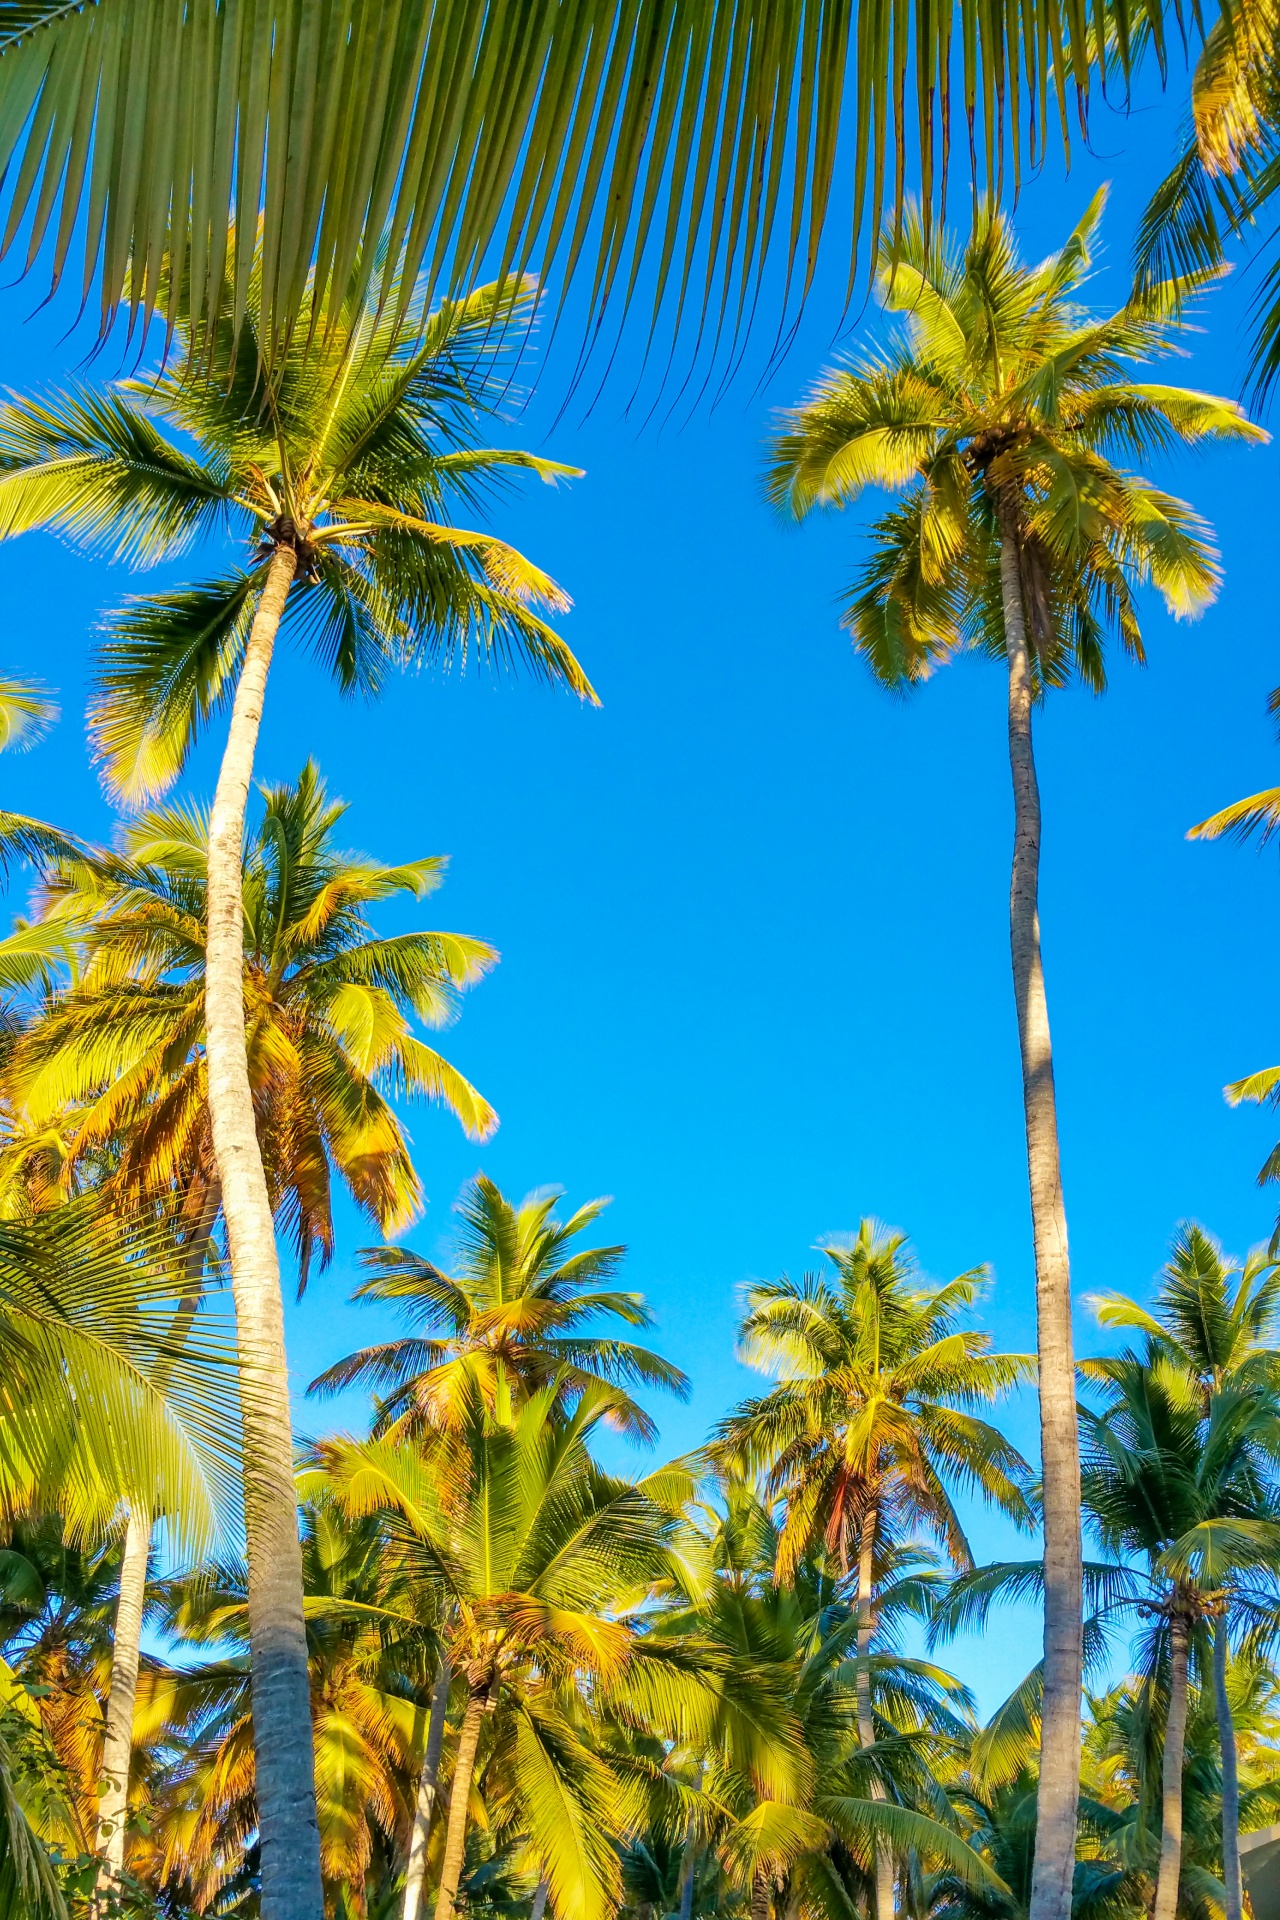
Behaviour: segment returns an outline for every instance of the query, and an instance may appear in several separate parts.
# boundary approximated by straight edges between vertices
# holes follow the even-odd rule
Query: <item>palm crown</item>
[[[422,1199],[404,1129],[389,1101],[398,1094],[441,1100],[476,1138],[492,1132],[497,1115],[472,1085],[412,1030],[414,1018],[435,1026],[449,1019],[460,994],[496,962],[493,948],[468,936],[424,931],[380,937],[367,920],[368,908],[404,892],[420,899],[440,883],[446,862],[432,857],[392,867],[340,851],[333,839],[346,807],[329,797],[313,764],[292,785],[265,789],[262,818],[247,839],[244,869],[245,987],[250,1069],[273,1202],[298,1251],[304,1278],[313,1252],[326,1261],[333,1247],[330,1183],[336,1171],[364,1211],[386,1231],[408,1223]],[[55,870],[46,887],[45,911],[51,942],[77,941],[82,967],[15,1047],[9,1076],[24,1124],[38,1143],[48,1127],[61,1126],[67,1170],[119,1148],[113,1177],[124,1195],[186,1191],[194,1175],[212,1177],[204,1034],[207,827],[204,813],[190,806],[165,806],[129,823],[118,852],[99,851]]]
[[[498,346],[530,304],[533,286],[491,286],[431,314],[411,347],[371,305],[343,311],[299,334],[269,385],[260,378],[256,333],[260,269],[256,266],[249,311],[238,335],[228,321],[197,353],[184,326],[172,362],[156,377],[126,379],[107,394],[88,390],[12,402],[0,414],[0,538],[41,526],[139,565],[182,555],[198,538],[235,534],[252,549],[247,563],[193,587],[137,599],[112,622],[93,711],[94,734],[111,780],[132,796],[155,794],[171,783],[206,717],[231,693],[272,548],[286,541],[298,552],[298,589],[289,595],[287,618],[295,633],[332,671],[344,691],[375,688],[386,667],[412,659],[515,658],[593,699],[586,675],[538,610],[563,610],[569,602],[549,578],[508,544],[490,535],[455,527],[443,518],[455,504],[470,508],[504,471],[523,466],[551,481],[574,470],[530,454],[475,445],[475,421],[504,391]]]
[[[1095,317],[1076,304],[1104,203],[1100,193],[1062,249],[1034,268],[1019,260],[1011,224],[994,208],[982,213],[962,254],[912,216],[895,251],[883,248],[878,283],[883,305],[905,316],[903,328],[884,349],[826,374],[806,403],[785,418],[774,447],[768,490],[775,503],[801,517],[816,505],[845,505],[868,486],[906,495],[873,529],[873,556],[849,592],[843,620],[877,676],[892,685],[916,682],[962,647],[975,645],[1004,657],[1005,646],[999,570],[1001,544],[1016,539],[1033,669],[1041,689],[1077,675],[1095,690],[1105,685],[1105,641],[1110,628],[1139,660],[1142,646],[1134,589],[1149,582],[1177,614],[1192,614],[1214,597],[1219,575],[1206,528],[1186,504],[1114,463],[1116,459],[1215,438],[1266,439],[1233,402],[1178,387],[1136,382],[1129,369],[1170,349],[1187,284],[1161,283],[1111,316]]]
[[[458,1203],[457,1262],[449,1275],[409,1249],[375,1248],[363,1256],[372,1273],[355,1297],[397,1303],[415,1330],[406,1338],[366,1348],[335,1364],[313,1383],[312,1392],[334,1392],[360,1381],[383,1392],[374,1431],[424,1432],[457,1422],[475,1392],[504,1419],[519,1399],[552,1383],[561,1402],[574,1401],[591,1383],[610,1382],[615,1388],[610,1418],[645,1441],[654,1438],[653,1422],[625,1389],[638,1384],[663,1387],[685,1397],[690,1387],[684,1373],[647,1348],[586,1330],[601,1315],[639,1328],[653,1324],[642,1295],[610,1286],[626,1252],[623,1246],[582,1247],[576,1239],[598,1219],[608,1201],[593,1199],[562,1220],[555,1212],[559,1189],[542,1189],[514,1205],[482,1174],[465,1189]]]
[[[924,1288],[916,1281],[903,1235],[879,1233],[874,1222],[863,1221],[851,1243],[823,1245],[835,1282],[817,1274],[751,1286],[739,1335],[741,1357],[778,1377],[773,1391],[738,1408],[721,1426],[722,1443],[752,1466],[768,1468],[771,1489],[786,1496],[787,1512],[779,1549],[784,1568],[818,1535],[847,1568],[850,1544],[870,1510],[887,1535],[920,1523],[941,1536],[957,1561],[968,1566],[972,1558],[946,1482],[978,1489],[1022,1522],[1028,1518],[1026,1462],[995,1428],[968,1410],[992,1402],[1035,1370],[1030,1356],[993,1354],[989,1337],[960,1324],[986,1277],[980,1271],[961,1276],[941,1288]]]

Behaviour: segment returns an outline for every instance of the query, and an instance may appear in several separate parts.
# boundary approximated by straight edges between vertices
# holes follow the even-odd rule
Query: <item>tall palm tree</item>
[[[872,530],[873,555],[849,592],[844,622],[878,680],[905,690],[969,646],[1004,660],[1015,821],[1010,920],[1035,1251],[1046,1556],[1045,1698],[1033,1920],[1068,1920],[1078,1779],[1082,1612],[1078,1460],[1068,1246],[1038,908],[1041,808],[1032,745],[1032,710],[1049,689],[1075,677],[1100,692],[1110,628],[1133,659],[1143,659],[1134,588],[1154,584],[1175,614],[1193,614],[1213,598],[1219,575],[1206,529],[1186,505],[1115,463],[1115,458],[1161,450],[1168,442],[1266,438],[1230,401],[1132,378],[1134,367],[1169,349],[1181,320],[1180,290],[1161,283],[1111,316],[1090,315],[1077,304],[1104,204],[1100,193],[1062,249],[1034,268],[1019,259],[1011,226],[994,207],[980,210],[963,253],[912,217],[897,248],[883,250],[879,282],[882,303],[907,321],[885,352],[829,372],[776,436],[769,487],[774,502],[800,517],[818,505],[846,505],[871,484],[906,496]]]
[[[331,799],[311,762],[293,786],[266,789],[262,816],[247,837],[243,865],[245,976],[251,1012],[249,1071],[273,1210],[297,1249],[301,1285],[316,1255],[325,1264],[334,1248],[330,1190],[336,1177],[384,1232],[408,1223],[421,1194],[405,1131],[388,1100],[396,1092],[442,1099],[475,1137],[490,1132],[497,1118],[475,1088],[412,1031],[414,1017],[439,1025],[497,956],[481,941],[449,933],[374,934],[366,910],[402,891],[420,898],[441,882],[445,862],[433,858],[391,867],[340,851],[335,841],[346,807]],[[6,1085],[21,1128],[8,1158],[43,1152],[50,1130],[57,1130],[63,1177],[72,1182],[85,1166],[120,1211],[177,1205],[186,1288],[171,1335],[179,1342],[198,1303],[222,1192],[211,1140],[204,1021],[207,924],[206,815],[187,806],[152,809],[124,827],[119,851],[91,850],[47,867],[42,899],[51,967],[68,940],[77,956],[73,974],[19,1037],[5,1068]],[[108,1871],[118,1875],[123,1862],[124,1814],[152,1516],[145,1506],[130,1513],[121,1581],[104,1769],[103,1849]],[[28,959],[37,954],[30,928],[17,936]]]
[[[575,1244],[609,1202],[593,1199],[562,1220],[554,1211],[561,1189],[543,1187],[515,1205],[482,1173],[465,1187],[455,1207],[460,1222],[451,1274],[407,1248],[371,1248],[361,1257],[372,1275],[356,1291],[355,1299],[397,1304],[414,1330],[411,1336],[362,1349],[330,1367],[311,1384],[310,1393],[331,1394],[357,1383],[372,1385],[380,1394],[374,1431],[420,1436],[459,1417],[476,1387],[499,1420],[508,1419],[516,1403],[554,1380],[562,1399],[573,1399],[592,1381],[661,1387],[688,1398],[687,1376],[651,1350],[587,1330],[596,1317],[613,1318],[635,1328],[654,1324],[643,1296],[611,1286],[626,1253],[623,1246],[586,1247]],[[612,1421],[641,1440],[655,1438],[653,1421],[625,1390],[616,1397]]]
[[[476,447],[474,418],[498,393],[496,348],[528,296],[508,282],[424,316],[413,346],[396,345],[392,314],[366,302],[328,309],[297,334],[269,385],[260,378],[257,324],[272,263],[256,251],[249,275],[250,305],[237,333],[231,321],[198,343],[186,321],[162,372],[110,390],[12,403],[0,417],[0,535],[46,526],[77,542],[152,561],[181,551],[198,535],[235,530],[250,549],[246,563],[193,588],[136,601],[119,617],[105,651],[92,724],[110,779],[137,797],[168,785],[214,707],[231,703],[230,726],[209,821],[205,999],[208,1100],[229,1248],[241,1356],[258,1786],[262,1807],[264,1908],[271,1920],[316,1920],[322,1893],[308,1737],[306,1656],[279,1263],[247,1060],[242,834],[269,666],[282,621],[311,646],[345,689],[374,687],[387,667],[414,658],[517,660],[591,698],[582,669],[535,608],[567,604],[548,577],[500,539],[447,525],[438,516],[451,500],[472,500],[496,476],[521,465],[552,479],[568,470],[530,455]],[[189,453],[164,430],[170,427],[195,444]]]
[[[742,1404],[719,1427],[721,1447],[749,1471],[766,1470],[770,1491],[786,1500],[786,1517],[779,1541],[779,1572],[790,1572],[803,1551],[820,1540],[844,1572],[857,1565],[858,1721],[863,1747],[875,1743],[870,1684],[877,1552],[906,1529],[922,1525],[939,1537],[958,1566],[972,1566],[972,1554],[946,1483],[975,1488],[1021,1524],[1029,1524],[1028,1467],[1011,1443],[968,1409],[992,1403],[1034,1370],[1029,1356],[992,1354],[990,1338],[960,1324],[982,1290],[983,1273],[966,1273],[942,1288],[921,1287],[904,1237],[864,1220],[850,1242],[823,1244],[835,1283],[817,1274],[751,1286],[739,1332],[739,1355],[778,1380],[770,1394]],[[892,1920],[894,1900],[892,1860],[882,1848],[877,1855],[876,1920]]]
[[[348,15],[284,0],[244,7],[194,0],[174,17],[140,0],[102,0],[82,11],[55,0],[4,0],[0,8],[0,168],[13,184],[4,242],[23,234],[29,263],[52,253],[55,280],[82,242],[84,295],[100,277],[103,319],[124,298],[137,316],[172,310],[167,264],[175,260],[202,317],[221,309],[229,224],[246,231],[263,208],[270,266],[268,343],[284,342],[307,303],[307,265],[318,259],[324,288],[364,286],[380,265],[372,244],[389,227],[393,261],[401,248],[448,284],[470,284],[481,260],[536,261],[587,290],[584,339],[632,303],[643,263],[653,264],[652,327],[664,303],[698,335],[740,330],[766,265],[780,255],[786,292],[801,300],[811,284],[834,181],[852,173],[856,209],[878,220],[888,170],[900,206],[906,153],[920,153],[926,190],[941,183],[963,46],[967,115],[992,175],[1009,147],[1034,155],[1088,105],[1095,70],[1126,75],[1144,43],[1164,57],[1164,10],[1157,0],[1118,0],[1100,37],[1092,15],[1065,4],[1043,4],[997,33],[976,0],[940,12],[918,4],[891,18],[873,3],[779,10],[761,0],[692,0],[655,7],[633,0],[570,0],[510,16],[472,0],[386,0]],[[234,312],[243,311],[247,274],[226,290]]]

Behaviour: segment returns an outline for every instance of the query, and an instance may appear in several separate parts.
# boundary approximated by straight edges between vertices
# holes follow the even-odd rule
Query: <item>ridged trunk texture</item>
[[[452,1782],[441,1879],[435,1911],[435,1920],[452,1920],[465,1852],[469,1798],[482,1725],[487,1705],[488,1684],[472,1682],[460,1731]]]
[[[877,1508],[871,1507],[863,1517],[859,1543],[858,1584],[858,1655],[856,1685],[857,1715],[860,1745],[865,1748],[875,1744],[869,1661],[874,1626],[873,1613],[873,1561],[878,1519]],[[894,1920],[894,1871],[892,1857],[882,1842],[875,1842],[875,1884],[876,1920]],[[873,1777],[870,1784],[871,1798],[882,1801],[886,1792],[879,1780]]]
[[[263,1920],[324,1920],[293,1451],[279,1266],[271,1206],[257,1136],[247,1057],[244,999],[242,858],[245,815],[266,684],[278,626],[297,567],[293,548],[279,545],[271,558],[246,647],[209,825],[206,1021],[209,1099],[214,1149],[222,1184],[237,1324],[242,1410],[254,1753],[261,1842],[261,1907]]]
[[[132,1733],[140,1658],[140,1644],[152,1532],[151,1518],[144,1508],[130,1509],[125,1537],[114,1626],[111,1677],[102,1756],[97,1838],[102,1864],[102,1879],[108,1883],[118,1880],[124,1864],[127,1804],[132,1752]]]
[[[1214,1685],[1216,1714],[1221,1754],[1224,1878],[1226,1920],[1242,1920],[1243,1898],[1239,1846],[1239,1790],[1236,1736],[1227,1689],[1227,1668],[1229,1653],[1229,1632],[1227,1619],[1223,1617],[1216,1622],[1214,1645]]]
[[[124,1865],[127,1808],[134,1716],[153,1521],[150,1511],[133,1507],[128,1516],[113,1633],[111,1676],[104,1733],[97,1839],[104,1884],[118,1880]],[[220,1185],[216,1177],[195,1176],[192,1197],[199,1210],[184,1256],[184,1294],[178,1306],[169,1338],[173,1348],[181,1346],[200,1303],[207,1250],[220,1206]],[[163,1359],[154,1372],[157,1389],[162,1391],[170,1369]]]
[[[1001,581],[1008,673],[1008,733],[1015,820],[1010,902],[1010,940],[1021,1057],[1027,1155],[1035,1255],[1045,1556],[1044,1684],[1036,1843],[1029,1920],[1070,1920],[1078,1811],[1082,1680],[1082,1563],[1079,1453],[1072,1327],[1071,1279],[1060,1161],[1052,1051],[1042,963],[1038,909],[1041,813],[1032,741],[1033,686],[1021,582],[1018,521],[1012,508],[1001,511]]]
[[[444,1652],[432,1695],[428,1729],[406,1869],[402,1920],[417,1920],[422,1898],[431,1828],[437,1794],[438,1776],[452,1672],[449,1656]]]
[[[1183,1834],[1183,1775],[1188,1704],[1188,1669],[1189,1629],[1185,1616],[1175,1612],[1170,1619],[1170,1691],[1162,1766],[1162,1835],[1153,1920],[1175,1920],[1178,1900]]]

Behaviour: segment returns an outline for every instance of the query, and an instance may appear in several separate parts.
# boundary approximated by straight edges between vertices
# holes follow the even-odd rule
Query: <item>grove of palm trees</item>
[[[1201,9],[812,0],[0,0],[0,604],[0,869],[10,918],[0,937],[0,1920],[1280,1920],[1280,1341],[1280,1228],[1269,1038],[1275,943],[1269,869],[1207,842],[1270,843],[1278,827],[1270,393],[1280,360],[1276,17],[1260,0]]]

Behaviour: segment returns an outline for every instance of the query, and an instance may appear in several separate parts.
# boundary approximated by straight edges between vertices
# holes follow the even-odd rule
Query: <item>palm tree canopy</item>
[[[1219,1245],[1194,1221],[1179,1228],[1150,1310],[1121,1294],[1098,1295],[1090,1300],[1102,1325],[1144,1333],[1158,1350],[1167,1349],[1175,1360],[1207,1385],[1266,1386],[1275,1384],[1275,1335],[1280,1316],[1280,1264],[1268,1255],[1254,1253],[1241,1267],[1224,1256]]]
[[[347,309],[327,328],[297,336],[270,387],[257,375],[262,253],[254,250],[250,305],[238,337],[227,321],[202,358],[184,324],[161,373],[90,389],[9,402],[0,412],[0,538],[45,527],[81,546],[144,566],[184,553],[197,539],[234,537],[250,549],[247,562],[193,587],[133,600],[110,624],[91,718],[95,741],[110,782],[134,799],[152,797],[173,783],[199,731],[231,695],[274,541],[288,537],[299,553],[298,590],[289,595],[285,626],[325,664],[345,692],[375,690],[388,668],[411,660],[521,662],[593,700],[586,675],[538,609],[564,611],[569,600],[544,573],[503,540],[443,520],[453,505],[472,507],[502,479],[524,468],[551,482],[575,470],[530,454],[476,445],[476,419],[496,406],[508,382],[500,348],[531,302],[532,289],[515,281],[490,286],[426,315],[412,345],[396,344],[388,317],[369,306]]]
[[[530,1396],[507,1420],[496,1420],[474,1392],[463,1423],[425,1449],[384,1438],[325,1441],[315,1449],[322,1479],[352,1518],[383,1515],[391,1544],[413,1581],[436,1595],[454,1672],[464,1677],[471,1698],[487,1700],[502,1749],[508,1799],[519,1811],[539,1873],[548,1881],[556,1912],[572,1920],[597,1920],[616,1903],[619,1868],[614,1844],[627,1822],[628,1795],[603,1755],[588,1748],[582,1731],[586,1705],[677,1739],[710,1710],[713,1690],[688,1659],[642,1632],[647,1603],[656,1592],[687,1589],[685,1502],[692,1478],[678,1463],[635,1483],[604,1472],[589,1453],[588,1440],[613,1405],[611,1389],[592,1382],[566,1415],[553,1384]]]
[[[916,683],[965,646],[1005,657],[999,563],[1002,524],[1010,515],[1017,526],[1032,667],[1042,690],[1077,675],[1096,691],[1105,685],[1105,642],[1112,629],[1132,657],[1144,657],[1134,588],[1154,584],[1176,615],[1194,614],[1213,598],[1220,577],[1207,529],[1187,505],[1114,462],[1205,440],[1267,438],[1231,400],[1133,378],[1134,369],[1170,350],[1191,288],[1161,282],[1112,315],[1094,316],[1078,305],[1106,197],[1099,193],[1062,249],[1034,267],[1020,260],[1011,223],[995,208],[981,209],[962,253],[912,214],[897,250],[883,247],[878,286],[885,307],[906,317],[887,347],[825,374],[806,403],[785,417],[775,443],[767,490],[777,506],[800,517],[816,506],[843,506],[872,485],[904,496],[873,528],[873,555],[848,593],[843,621],[878,678],[893,687]]]
[[[297,1250],[303,1281],[313,1255],[326,1262],[334,1249],[330,1186],[336,1172],[364,1212],[386,1231],[406,1224],[418,1211],[422,1192],[392,1100],[398,1095],[441,1101],[474,1137],[486,1137],[498,1123],[493,1109],[456,1069],[414,1032],[414,1021],[437,1027],[451,1019],[461,994],[495,964],[498,955],[484,942],[464,935],[425,931],[381,937],[369,922],[368,910],[401,893],[420,899],[441,883],[446,863],[437,857],[390,866],[339,850],[334,838],[346,806],[329,796],[313,762],[292,786],[264,787],[262,817],[246,838],[243,893],[249,1062],[273,1203]],[[39,1145],[48,1129],[60,1129],[66,1171],[114,1152],[113,1181],[123,1200],[186,1192],[194,1175],[212,1173],[204,1042],[207,819],[201,809],[183,803],[147,811],[124,827],[119,852],[98,851],[51,871],[44,891],[45,926],[55,947],[72,938],[81,959],[74,975],[43,1009],[13,1049],[8,1078],[21,1120]]]
[[[590,1332],[588,1324],[601,1315],[639,1328],[653,1324],[642,1295],[611,1286],[627,1250],[619,1245],[587,1247],[576,1244],[609,1202],[594,1199],[561,1220],[555,1211],[560,1189],[540,1189],[515,1206],[483,1173],[465,1188],[458,1202],[457,1258],[449,1275],[407,1248],[368,1249],[362,1257],[372,1276],[357,1289],[356,1299],[396,1303],[414,1330],[410,1337],[363,1349],[332,1366],[312,1383],[311,1393],[333,1393],[357,1382],[369,1384],[381,1395],[374,1432],[423,1433],[459,1419],[476,1389],[491,1408],[552,1384],[566,1403],[580,1396],[591,1382],[610,1382],[616,1390],[611,1420],[645,1441],[656,1437],[652,1421],[625,1389],[636,1385],[659,1386],[687,1398],[690,1383],[681,1371],[645,1347]]]
[[[942,1538],[959,1565],[971,1565],[971,1554],[947,1484],[979,1492],[1021,1523],[1029,1523],[1029,1468],[1015,1448],[971,1409],[991,1403],[1035,1372],[1032,1356],[992,1353],[990,1337],[961,1324],[987,1277],[980,1270],[935,1289],[919,1284],[905,1239],[864,1219],[852,1240],[821,1247],[835,1273],[753,1285],[747,1292],[739,1349],[743,1359],[775,1375],[779,1384],[762,1398],[744,1403],[720,1424],[719,1446],[750,1470],[766,1469],[772,1493],[785,1495],[788,1510],[778,1549],[784,1569],[818,1536],[847,1567],[864,1512],[875,1506],[886,1539],[921,1525]]]
[[[346,13],[296,0],[194,0],[175,13],[140,0],[104,0],[76,9],[59,0],[5,0],[0,9],[0,161],[12,183],[4,242],[27,230],[29,261],[49,242],[56,279],[83,236],[83,293],[100,277],[104,326],[120,300],[173,315],[169,261],[202,320],[219,311],[227,277],[229,224],[247,232],[266,209],[266,344],[279,345],[308,305],[308,268],[318,260],[321,293],[359,291],[379,274],[371,241],[388,232],[388,255],[456,290],[488,259],[585,282],[589,329],[609,303],[628,305],[644,261],[653,266],[653,300],[733,332],[750,309],[765,263],[780,253],[788,292],[808,289],[835,182],[853,176],[853,272],[864,211],[878,219],[887,175],[900,205],[907,152],[918,153],[928,194],[946,157],[950,99],[961,99],[991,174],[1007,143],[1034,156],[1087,106],[1094,66],[1127,76],[1135,46],[1148,39],[1163,59],[1164,11],[1158,0],[1115,0],[1101,29],[1090,10],[1041,0],[998,31],[976,1],[893,13],[884,0],[787,7],[716,0],[569,0],[508,13],[474,0],[387,0]],[[237,261],[229,294],[232,312],[244,312],[249,270]]]

